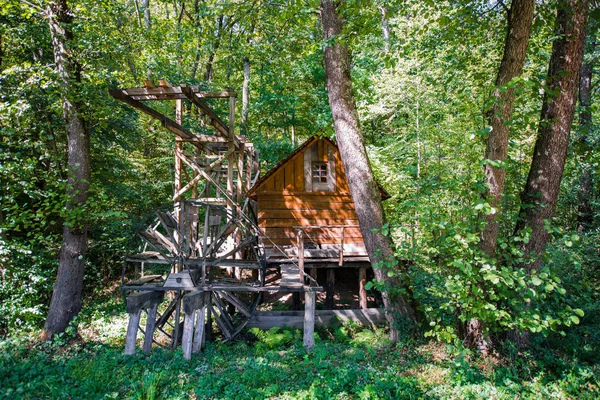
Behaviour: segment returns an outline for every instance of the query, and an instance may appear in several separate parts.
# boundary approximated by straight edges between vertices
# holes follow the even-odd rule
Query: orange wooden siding
[[[353,203],[337,148],[333,147],[328,141],[320,139],[296,154],[281,166],[256,189],[259,225],[269,239],[264,243],[268,246],[272,244],[269,240],[278,245],[289,245],[296,244],[297,232],[294,226],[345,225],[344,234],[344,243],[354,243],[360,246],[364,245]],[[335,191],[305,191],[305,168],[311,169],[311,165],[305,165],[305,152],[312,152],[308,158],[327,163],[332,156],[335,167]],[[340,244],[341,228],[320,228],[306,230],[306,241],[313,241],[320,244]]]

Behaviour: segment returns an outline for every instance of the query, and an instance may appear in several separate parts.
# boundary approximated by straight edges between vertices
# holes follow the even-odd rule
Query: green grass
[[[118,298],[107,297],[85,309],[77,321],[80,336],[74,338],[63,335],[53,343],[36,342],[34,334],[0,340],[0,398],[50,398],[55,399],[86,398],[181,399],[185,398],[246,399],[408,399],[431,398],[514,399],[565,398],[590,399],[600,397],[600,369],[596,356],[597,344],[588,348],[589,353],[568,351],[570,342],[552,342],[547,340],[524,353],[518,353],[513,349],[502,349],[503,354],[485,358],[477,357],[465,349],[426,341],[411,341],[392,346],[383,330],[371,330],[349,325],[330,331],[320,331],[313,351],[308,354],[303,350],[300,332],[278,329],[267,332],[255,332],[254,341],[241,341],[228,344],[212,343],[201,353],[188,362],[183,359],[181,351],[167,351],[155,347],[150,355],[122,356],[126,317]]]

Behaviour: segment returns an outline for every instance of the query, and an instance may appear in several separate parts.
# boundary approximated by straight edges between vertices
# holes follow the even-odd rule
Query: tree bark
[[[249,100],[250,90],[250,61],[248,57],[245,57],[244,60],[243,71],[242,106],[242,114],[241,121],[243,133],[247,133],[248,129]]]
[[[530,240],[523,244],[522,249],[526,256],[532,256],[532,260],[523,265],[528,271],[539,270],[542,255],[547,244],[548,232],[543,224],[553,216],[564,168],[572,123],[574,115],[580,68],[582,63],[585,39],[586,24],[589,10],[587,0],[559,0],[557,6],[557,15],[555,33],[544,98],[538,131],[538,135],[527,181],[521,197],[522,204],[514,235],[523,235],[526,229],[531,229]]]
[[[507,30],[504,45],[504,52],[498,71],[493,92],[494,102],[486,117],[491,130],[486,140],[485,160],[504,162],[507,156],[509,133],[509,122],[512,114],[514,102],[514,88],[506,88],[507,83],[521,75],[526,55],[532,25],[534,6],[534,0],[514,0],[507,16]],[[490,205],[494,210],[491,214],[480,215],[485,224],[480,234],[480,248],[490,257],[495,257],[499,230],[498,218],[501,199],[505,189],[505,179],[506,171],[504,167],[485,164],[484,169],[487,188],[484,196],[490,200]],[[487,354],[491,346],[491,341],[484,337],[484,324],[474,317],[466,325],[464,342],[468,345],[475,345],[481,353]]]
[[[498,72],[493,93],[494,103],[488,113],[487,118],[491,130],[488,134],[484,159],[503,162],[507,155],[509,132],[509,123],[513,109],[514,99],[514,89],[505,87],[511,80],[521,75],[527,50],[531,29],[534,7],[534,0],[514,0],[508,13],[508,24],[503,57]],[[497,216],[501,198],[504,191],[506,168],[486,164],[484,168],[488,188],[485,194],[490,200],[490,206],[497,211],[482,216],[485,226],[480,236],[480,248],[490,257],[495,257],[499,228]]]
[[[594,212],[591,200],[593,188],[591,169],[587,164],[585,158],[590,148],[588,136],[592,128],[591,97],[591,88],[593,69],[592,61],[584,62],[580,72],[579,87],[579,103],[580,107],[579,120],[579,135],[578,140],[580,164],[583,169],[582,174],[580,178],[578,192],[578,207],[577,220],[578,232],[582,233],[588,230],[592,225]]]
[[[72,16],[66,0],[59,0],[50,4],[46,12],[49,23],[55,62],[55,67],[62,90],[62,105],[68,143],[68,184],[67,189],[68,201],[66,207],[70,212],[84,206],[88,198],[89,182],[90,178],[89,135],[84,126],[84,122],[79,114],[78,105],[74,98],[75,86],[74,82],[80,78],[79,67],[72,61],[69,46],[72,36],[71,26]],[[59,266],[45,327],[45,335],[49,337],[64,330],[72,319],[81,309],[85,257],[87,249],[87,226],[84,220],[66,221],[63,230],[63,241],[59,255]]]
[[[379,7],[378,7],[381,14],[382,32],[384,40],[384,52],[389,52],[390,46],[390,33],[389,20],[387,14],[387,10],[385,7],[381,6]]]
[[[386,284],[387,288],[382,294],[387,318],[390,325],[390,338],[394,341],[398,341],[398,328],[401,317],[411,323],[415,321],[415,311],[406,296],[392,293],[401,288],[401,283],[397,276],[399,267],[395,261],[391,241],[379,231],[385,222],[379,189],[374,179],[370,164],[366,153],[352,90],[348,50],[347,46],[338,42],[331,44],[341,32],[343,23],[337,9],[337,3],[331,0],[321,0],[322,11],[321,15],[324,39],[330,44],[325,47],[324,55],[327,89],[339,150],[360,225],[361,231],[367,251],[373,264],[376,278]],[[389,277],[379,265],[384,262],[389,263],[391,259],[396,263],[394,271],[397,275]]]
[[[144,25],[147,30],[150,29],[151,23],[151,19],[149,5],[149,0],[143,0],[142,3],[143,12],[144,18]]]
[[[218,17],[216,27],[216,37],[214,42],[213,47],[209,55],[206,65],[204,75],[204,81],[208,82],[212,81],[214,72],[213,65],[215,56],[217,51],[220,46],[221,39],[224,26],[224,16],[222,15]]]

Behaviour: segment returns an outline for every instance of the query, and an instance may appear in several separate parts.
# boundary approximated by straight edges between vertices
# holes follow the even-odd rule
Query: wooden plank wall
[[[347,225],[344,234],[344,243],[353,243],[360,247],[364,247],[358,221],[342,164],[337,149],[329,145],[327,141],[319,140],[307,147],[279,168],[257,191],[259,225],[276,245],[292,245],[296,243],[296,231],[293,226],[340,225]],[[330,186],[334,191],[307,191],[306,188],[312,186],[306,182],[305,170],[311,168],[310,161],[328,162],[330,166],[335,168],[335,173],[330,174],[336,182]],[[313,241],[320,244],[340,244],[341,229],[313,229],[306,231],[307,237],[305,241]],[[267,246],[272,243],[266,241]]]

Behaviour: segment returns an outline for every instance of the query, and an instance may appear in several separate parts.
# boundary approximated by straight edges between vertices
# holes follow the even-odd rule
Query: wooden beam
[[[210,107],[208,104],[194,94],[190,87],[181,86],[182,93],[195,105],[206,115],[210,118],[212,126],[224,137],[229,138],[229,131],[227,126],[216,114]],[[234,137],[233,140],[236,147],[239,147],[240,141]]]
[[[144,340],[142,352],[149,353],[151,350],[153,342],[153,338],[156,325],[156,320],[158,303],[152,306],[148,309],[146,325]]]
[[[156,86],[153,82],[152,80],[148,79],[146,80],[144,80],[144,86],[148,89],[152,89],[156,88]]]
[[[125,94],[120,90],[110,89],[109,93],[115,98],[122,101],[127,104],[161,121],[162,126],[182,139],[186,139],[195,144],[198,139],[193,133],[185,129],[181,125],[170,119],[163,114],[147,106],[139,101],[133,99]]]
[[[164,296],[164,292],[154,291],[142,291],[144,292],[139,292],[129,295],[126,300],[126,309],[129,314],[131,314],[139,310],[144,309],[150,308],[159,303],[163,301]]]
[[[181,189],[175,193],[173,197],[173,201],[177,200],[186,192],[201,180],[204,176],[198,173],[192,180]],[[225,154],[205,168],[204,171],[207,174],[211,172],[215,168],[221,165],[234,150],[235,149],[229,149]],[[177,149],[180,155],[182,149],[178,148]],[[176,157],[181,160],[180,156]]]
[[[195,316],[196,310],[194,310],[190,313],[184,312],[184,323],[182,341],[182,347],[183,355],[186,360],[190,360],[191,359],[193,339],[194,328],[195,322]]]
[[[205,339],[205,329],[206,329],[205,325],[206,309],[208,308],[204,304],[197,312],[197,316],[195,326],[195,331],[193,341],[192,349],[192,353],[197,353],[203,348]]]
[[[176,86],[174,87],[156,87],[153,83],[153,87],[131,88],[122,89],[128,96],[137,97],[150,97],[146,100],[173,100],[179,98],[183,99],[187,97],[182,92],[181,87]],[[191,86],[190,88],[196,97],[201,99],[208,98],[225,98],[236,97],[236,93],[231,91],[224,91],[208,92],[202,91],[197,87]],[[147,99],[139,98],[136,100],[145,100]]]
[[[310,351],[314,346],[314,332],[315,318],[316,300],[316,296],[315,292],[305,292],[305,304],[303,334],[303,344],[306,351]]]
[[[343,266],[344,260],[344,254],[343,256],[344,248],[344,244],[345,228],[343,225],[341,228],[340,243],[339,258],[339,262],[338,264],[340,267]]]
[[[303,234],[302,230],[298,230],[297,233],[297,243],[298,261],[298,265],[300,276],[301,283],[302,282],[304,282],[304,241]]]
[[[141,312],[141,308],[139,308],[130,314],[127,331],[125,344],[124,355],[134,355],[136,351],[136,342]]]

